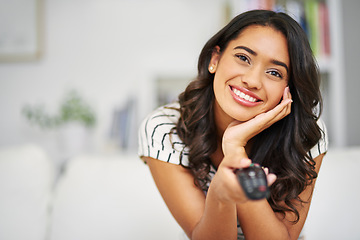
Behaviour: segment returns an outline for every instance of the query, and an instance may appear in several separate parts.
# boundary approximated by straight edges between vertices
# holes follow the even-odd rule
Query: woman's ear
[[[209,72],[213,74],[214,73],[215,73],[217,68],[220,57],[220,48],[221,47],[217,46],[213,49],[212,54],[208,68]]]

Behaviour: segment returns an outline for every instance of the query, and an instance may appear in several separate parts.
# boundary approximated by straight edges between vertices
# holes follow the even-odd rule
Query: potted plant
[[[84,101],[77,91],[73,90],[67,93],[61,104],[59,113],[55,115],[48,114],[43,106],[34,106],[26,105],[22,111],[24,115],[29,121],[33,125],[37,125],[44,129],[51,129],[60,127],[66,124],[75,122],[80,124],[88,128],[94,127],[96,122],[96,118],[95,113],[88,103]]]
[[[90,139],[90,130],[96,125],[96,116],[94,111],[91,107],[80,95],[77,91],[71,89],[65,96],[61,103],[58,114],[50,115],[42,105],[34,106],[27,105],[23,107],[22,112],[25,117],[30,123],[32,125],[36,125],[45,130],[55,129],[59,129],[59,152],[63,155],[62,158],[69,158],[76,154],[86,150],[88,147]]]

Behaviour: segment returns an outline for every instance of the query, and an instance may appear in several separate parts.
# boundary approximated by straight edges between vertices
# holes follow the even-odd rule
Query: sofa
[[[0,148],[0,240],[139,240],[155,240],[186,239],[184,233],[172,217],[157,190],[147,166],[133,153],[100,154],[82,155],[70,159],[60,172],[56,168],[55,164],[41,147],[31,144]],[[359,188],[360,148],[348,148],[346,149],[330,149],[324,160],[317,182],[312,204],[304,231],[307,240],[332,239],[360,239],[360,231],[357,218],[360,214],[360,197]]]

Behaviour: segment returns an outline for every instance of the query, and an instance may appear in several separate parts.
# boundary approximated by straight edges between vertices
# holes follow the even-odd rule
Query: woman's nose
[[[262,85],[262,81],[263,73],[259,68],[254,67],[249,69],[248,70],[242,77],[242,81],[247,88],[252,89],[260,89]]]

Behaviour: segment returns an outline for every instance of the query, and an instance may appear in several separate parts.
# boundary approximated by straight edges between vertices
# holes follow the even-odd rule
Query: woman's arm
[[[190,171],[179,165],[167,163],[162,161],[150,158],[143,158],[148,164],[155,182],[164,200],[173,216],[189,237],[191,239],[205,239],[209,240],[230,239],[237,239],[237,225],[236,202],[231,199],[235,198],[244,200],[245,198],[233,172],[233,168],[247,167],[251,161],[247,159],[242,159],[230,158],[224,159],[223,167],[216,174],[210,185],[206,199],[204,194],[194,183],[194,178]]]
[[[237,202],[237,213],[240,224],[247,240],[258,239],[274,239],[278,240],[285,239],[297,239],[300,233],[306,218],[309,209],[312,191],[315,181],[312,185],[308,186],[299,197],[308,203],[301,205],[296,205],[300,214],[300,221],[296,224],[291,223],[296,218],[292,213],[286,212],[285,216],[275,213],[267,201],[265,200]],[[254,118],[244,123],[236,122],[231,123],[225,131],[223,136],[222,147],[225,157],[232,154],[233,150],[243,149],[241,157],[246,157],[245,147],[251,138],[281,119],[287,116],[291,111],[291,95],[288,91],[284,91],[282,102],[273,109],[267,112],[258,115]],[[316,172],[318,172],[322,161],[323,155],[321,155],[314,159],[316,163]]]
[[[296,207],[300,215],[300,220],[295,224],[291,222],[295,220],[295,215],[290,212],[286,212],[285,217],[279,213],[274,213],[270,206],[266,200],[254,201],[249,201],[237,204],[237,208],[239,221],[245,236],[247,240],[260,239],[264,239],[269,240],[274,239],[278,240],[285,239],[298,239],[299,236],[305,222],[310,206],[312,194],[315,182],[314,180],[311,186],[310,184],[299,196],[302,200],[307,202],[302,204],[298,203]],[[324,154],[322,154],[314,159],[316,163],[315,170],[318,174]]]

